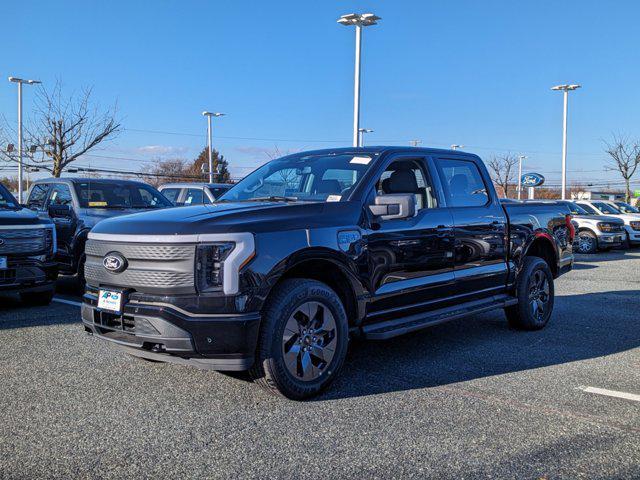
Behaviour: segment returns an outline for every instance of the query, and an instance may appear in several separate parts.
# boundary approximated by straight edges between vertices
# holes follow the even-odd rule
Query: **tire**
[[[28,305],[26,306],[46,306],[50,304],[54,295],[54,289],[38,292],[28,292],[20,293],[21,302]]]
[[[578,237],[577,246],[578,253],[585,254],[593,254],[597,252],[598,248],[598,243],[596,235],[592,232],[588,230],[583,230],[578,233]]]
[[[516,292],[518,303],[505,309],[508,322],[511,327],[523,330],[538,330],[544,328],[552,315],[554,304],[554,289],[553,276],[548,264],[542,258],[530,256],[525,258],[517,283]]]
[[[263,311],[255,362],[249,373],[254,382],[271,393],[296,400],[300,400],[318,395],[332,382],[343,366],[348,346],[348,323],[344,308],[337,294],[325,284],[314,280],[302,279],[290,279],[282,282],[271,295]],[[333,347],[333,353],[328,347]]]

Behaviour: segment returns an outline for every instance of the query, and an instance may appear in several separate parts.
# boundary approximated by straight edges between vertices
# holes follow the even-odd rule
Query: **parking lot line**
[[[625,399],[640,402],[640,395],[636,394],[629,393],[610,390],[600,388],[592,387],[580,387],[581,390],[588,393],[592,393],[607,396]]]
[[[79,302],[55,297],[52,300],[52,301],[64,304],[73,305],[71,306],[81,307],[83,303]]]

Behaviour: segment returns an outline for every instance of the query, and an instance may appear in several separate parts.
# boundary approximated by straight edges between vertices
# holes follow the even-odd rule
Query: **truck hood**
[[[26,208],[19,209],[0,209],[0,225],[5,226],[21,226],[43,224],[51,224],[50,220],[44,220],[39,218],[36,212]]]
[[[356,225],[363,212],[359,202],[261,202],[235,202],[172,208],[154,211],[150,211],[103,220],[92,229],[92,233],[116,235],[183,235],[246,232],[256,233],[311,228],[319,228],[343,225]]]
[[[573,215],[571,216],[577,220],[585,220],[601,222],[607,222],[615,224],[619,224],[623,225],[624,221],[617,217],[612,216],[598,215]]]

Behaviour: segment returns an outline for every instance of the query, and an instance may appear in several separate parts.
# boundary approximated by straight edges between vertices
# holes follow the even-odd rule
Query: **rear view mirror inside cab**
[[[375,197],[374,205],[370,205],[369,208],[372,213],[381,220],[386,220],[410,218],[415,216],[416,211],[415,196],[412,194],[388,194],[384,195],[379,195]]]

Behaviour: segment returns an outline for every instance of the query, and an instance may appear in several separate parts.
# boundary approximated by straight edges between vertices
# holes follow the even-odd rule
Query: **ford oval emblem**
[[[537,173],[527,173],[522,175],[521,180],[523,187],[537,187],[543,185],[546,178],[542,175]]]
[[[115,273],[119,273],[123,271],[127,268],[127,260],[120,254],[116,252],[110,252],[105,256],[103,260],[103,264],[104,268],[110,272]]]

